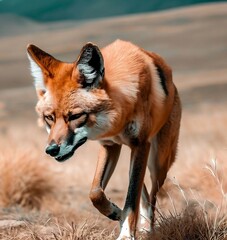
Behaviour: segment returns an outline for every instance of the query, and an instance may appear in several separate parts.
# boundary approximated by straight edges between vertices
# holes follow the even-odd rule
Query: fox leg
[[[165,178],[164,176],[161,180],[159,176],[159,171],[162,171],[162,169],[158,169],[158,160],[159,162],[158,155],[158,146],[157,139],[158,138],[154,137],[151,142],[150,156],[149,156],[147,165],[150,172],[150,174],[152,185],[152,189],[150,195],[149,195],[147,190],[145,184],[144,184],[141,197],[140,208],[140,223],[139,230],[141,231],[150,232],[152,229],[154,221],[154,215],[156,199],[156,195],[158,191],[160,184],[162,185],[163,182]]]
[[[156,200],[156,195],[159,190],[162,186],[166,178],[167,173],[173,162],[174,162],[177,150],[177,145],[178,141],[180,124],[181,114],[177,111],[180,105],[175,105],[174,111],[171,114],[168,121],[166,123],[158,133],[152,140],[151,154],[148,161],[148,167],[150,171],[151,178],[152,184],[152,189],[150,195],[150,201],[152,209],[150,218],[152,226],[154,222],[154,215]]]
[[[146,186],[144,183],[142,190],[140,203],[139,216],[139,231],[146,232],[150,232],[151,230],[150,218],[151,214],[151,210],[152,210],[150,201],[150,197],[147,190]]]
[[[143,186],[144,177],[146,168],[147,160],[150,148],[150,142],[144,142],[139,146],[135,146],[137,147],[132,148],[131,156],[130,173],[130,177],[128,191],[124,208],[122,212],[122,215],[120,223],[121,225],[121,230],[118,239],[134,239],[137,225],[139,210],[139,206],[141,193]]]
[[[157,200],[156,196],[159,190],[162,186],[166,178],[167,174],[168,171],[171,165],[175,158],[175,154],[170,154],[172,153],[167,154],[163,149],[160,149],[161,146],[159,142],[155,142],[158,140],[154,139],[153,144],[157,146],[157,150],[153,148],[153,156],[151,156],[149,160],[148,167],[150,171],[152,184],[152,187],[150,195],[150,200],[151,212],[150,217],[151,229],[152,229],[154,222],[154,217],[156,201]]]
[[[115,145],[107,146],[101,145],[98,162],[97,165],[95,174],[92,185],[91,191],[89,196],[94,206],[103,214],[109,218],[113,220],[120,220],[121,216],[121,209],[113,203],[108,200],[105,195],[104,191],[107,184],[115,168],[120,154],[121,146],[122,145],[113,144]]]

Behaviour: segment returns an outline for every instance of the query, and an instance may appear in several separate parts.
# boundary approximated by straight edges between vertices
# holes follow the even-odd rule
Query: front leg
[[[132,147],[131,157],[130,174],[130,178],[127,196],[124,208],[122,212],[121,223],[121,230],[120,235],[117,239],[134,239],[137,225],[139,211],[139,207],[141,192],[143,185],[144,178],[150,146],[150,142],[143,142],[137,146]]]
[[[108,146],[102,145],[100,150],[99,157],[97,165],[95,174],[92,185],[91,191],[89,196],[94,206],[103,214],[109,218],[113,220],[120,220],[121,216],[121,209],[113,203],[109,201],[106,197],[104,193],[105,188],[115,168],[120,154],[121,146],[122,145],[113,144],[115,145]]]

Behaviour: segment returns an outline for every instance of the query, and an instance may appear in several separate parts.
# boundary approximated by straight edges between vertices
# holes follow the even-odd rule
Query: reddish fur
[[[175,158],[178,138],[181,114],[181,107],[177,91],[172,81],[172,70],[159,55],[144,50],[128,42],[118,40],[101,50],[91,43],[84,46],[77,61],[70,63],[60,62],[36,47],[31,45],[27,48],[30,55],[42,70],[47,93],[40,95],[40,89],[36,91],[40,99],[37,105],[37,109],[40,114],[53,111],[56,119],[53,123],[49,137],[49,143],[54,140],[59,146],[63,140],[67,139],[70,126],[66,119],[69,114],[84,111],[88,114],[87,126],[92,129],[100,125],[102,129],[95,135],[94,140],[100,140],[103,145],[99,159],[90,195],[91,200],[100,212],[112,219],[124,221],[128,218],[130,231],[134,236],[138,215],[140,197],[143,185],[143,180],[147,163],[151,173],[152,190],[148,200],[148,192],[143,188],[145,199],[154,207],[157,192],[164,182],[168,170]],[[106,198],[104,190],[116,165],[122,143],[130,146],[132,150],[130,172],[130,184],[124,209],[120,209]],[[102,56],[104,60],[105,74],[96,87],[84,89],[83,83],[86,75],[80,74],[77,65],[84,56],[89,58],[89,51],[84,53],[88,47],[93,47],[93,51],[97,51],[97,56]],[[156,68],[160,69],[164,77],[166,92],[160,82],[159,74]],[[148,160],[150,148],[152,148],[153,157]],[[88,78],[93,74],[88,65]],[[77,130],[78,123],[74,121],[73,128]],[[81,66],[84,71],[87,67]]]

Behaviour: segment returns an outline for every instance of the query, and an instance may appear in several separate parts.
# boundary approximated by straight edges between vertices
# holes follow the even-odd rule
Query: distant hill
[[[215,2],[210,0],[176,0],[166,1],[154,0],[150,1],[146,0],[132,0],[128,1],[116,0],[109,1],[105,0],[53,0],[43,1],[45,0],[38,1],[16,0],[0,0],[0,13],[7,13],[14,14],[27,17],[37,21],[49,21],[70,20],[74,19],[79,20],[83,19],[100,18],[111,16],[130,14],[155,11],[162,10],[201,3]],[[218,2],[223,2],[223,0],[215,1]]]
[[[6,36],[23,34],[29,32],[33,32],[41,31],[43,28],[42,24],[32,21],[24,17],[16,15],[10,14],[0,14],[0,23],[6,23],[0,25],[0,37],[5,36],[6,38]],[[24,27],[19,27],[22,26]]]

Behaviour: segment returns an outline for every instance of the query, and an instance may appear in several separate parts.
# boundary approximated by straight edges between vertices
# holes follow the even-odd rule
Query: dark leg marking
[[[120,219],[117,213],[115,212],[114,212],[107,216],[108,218],[115,221],[119,221]]]

